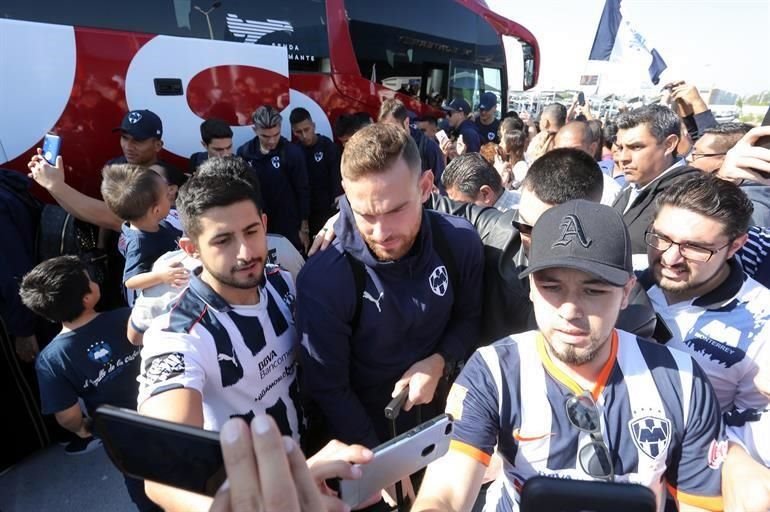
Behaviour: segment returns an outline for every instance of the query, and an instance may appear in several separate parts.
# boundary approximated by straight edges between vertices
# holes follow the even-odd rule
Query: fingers
[[[770,136],[770,125],[766,126],[760,126],[752,128],[738,143],[747,143],[753,146],[761,136]]]
[[[58,169],[63,172],[64,170],[63,157],[60,155],[56,157],[55,163],[55,167]]]
[[[408,386],[412,375],[412,371],[407,371],[401,379],[394,384],[394,389],[391,395],[391,398],[395,398],[397,396],[402,392],[404,388]]]
[[[355,480],[360,478],[362,474],[361,468],[344,460],[328,460],[314,463],[310,470],[313,477],[314,482],[321,484],[326,480],[336,478],[347,480]]]
[[[299,509],[302,511],[318,511],[323,510],[322,497],[315,480],[308,467],[304,455],[300,449],[292,439],[284,436],[283,440],[285,444],[289,463],[289,468],[293,477],[299,501]],[[341,501],[337,500],[343,508],[336,508],[339,510],[347,510],[344,506]]]
[[[259,510],[260,496],[260,484],[257,466],[248,427],[243,420],[236,418],[227,421],[223,426],[220,434],[223,456],[229,484],[229,498],[225,504],[230,506],[220,509],[235,512]],[[220,505],[226,500],[220,499]]]
[[[262,501],[265,510],[270,511],[277,510],[289,512],[300,512],[298,491],[293,482],[292,475],[287,458],[287,451],[290,458],[293,452],[301,453],[293,442],[289,443],[284,441],[273,419],[266,415],[260,413],[251,422],[252,439],[258,465],[263,468],[259,473],[259,488],[262,492]]]

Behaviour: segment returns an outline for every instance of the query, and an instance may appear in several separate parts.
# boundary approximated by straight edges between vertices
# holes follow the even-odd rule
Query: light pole
[[[210,39],[214,39],[213,31],[209,16],[210,13],[222,5],[222,1],[217,1],[211,4],[209,9],[205,10],[205,11],[195,4],[194,9],[198,11],[204,15],[206,19],[209,31]]]

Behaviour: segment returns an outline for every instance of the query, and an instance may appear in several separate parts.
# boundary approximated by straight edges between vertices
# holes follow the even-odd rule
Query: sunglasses
[[[533,230],[533,226],[524,222],[522,222],[520,217],[517,211],[516,218],[512,222],[513,226],[522,235],[531,236],[532,230]]]
[[[589,393],[584,393],[580,395],[574,395],[566,401],[566,410],[569,421],[574,426],[590,435],[591,441],[579,450],[578,459],[583,471],[594,478],[609,481],[614,481],[614,469],[609,448],[604,439],[601,432],[601,415],[597,405]]]

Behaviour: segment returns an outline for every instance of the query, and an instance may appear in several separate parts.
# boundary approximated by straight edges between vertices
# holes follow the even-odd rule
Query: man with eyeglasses
[[[649,487],[657,496],[658,510],[663,510],[668,492],[678,503],[679,511],[721,510],[719,459],[720,431],[719,407],[707,378],[690,356],[671,348],[648,342],[614,327],[620,311],[626,307],[635,280],[631,262],[631,240],[620,213],[604,205],[578,199],[551,208],[540,216],[533,229],[529,266],[520,276],[529,279],[538,329],[509,337],[474,352],[448,394],[447,410],[454,418],[453,440],[448,454],[429,466],[413,511],[469,510],[480,487],[485,468],[495,451],[502,459],[502,474],[486,493],[486,510],[518,510],[521,488],[530,477],[544,475],[558,478],[640,483]]]

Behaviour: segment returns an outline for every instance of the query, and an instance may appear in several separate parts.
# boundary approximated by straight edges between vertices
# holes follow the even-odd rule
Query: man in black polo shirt
[[[481,94],[478,106],[479,115],[475,122],[480,135],[481,143],[485,144],[490,142],[499,143],[500,139],[498,134],[500,121],[496,116],[497,108],[497,98],[495,94],[491,92],[486,92]]]

